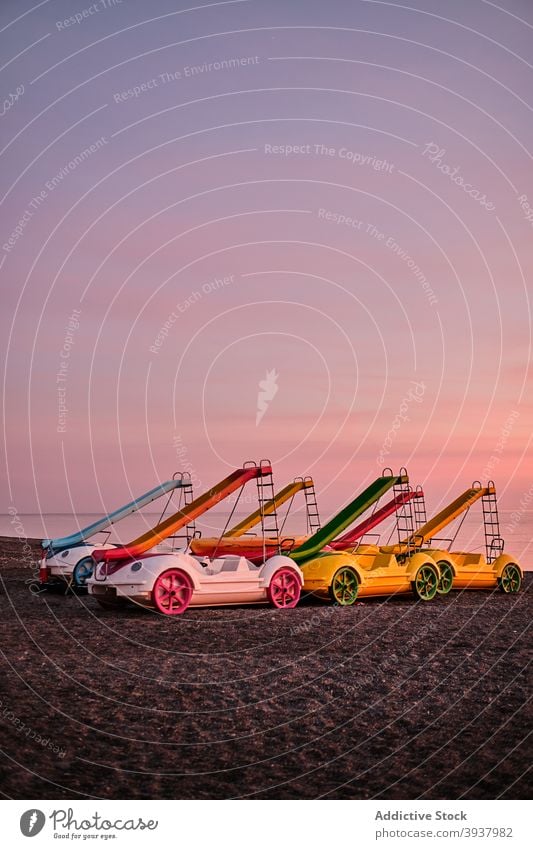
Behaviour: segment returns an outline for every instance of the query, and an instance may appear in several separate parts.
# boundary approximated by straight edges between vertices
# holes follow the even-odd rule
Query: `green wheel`
[[[443,595],[448,594],[452,588],[454,575],[451,565],[446,561],[442,560],[437,562],[440,572],[440,578],[437,587],[437,593]]]
[[[514,564],[507,564],[504,568],[501,576],[498,580],[498,585],[501,591],[505,593],[515,593],[519,592],[521,586],[522,580],[520,569]]]
[[[341,567],[334,575],[329,590],[332,601],[342,606],[347,606],[351,605],[356,601],[358,593],[358,579],[354,570],[350,567]]]
[[[418,569],[415,579],[412,583],[413,592],[416,598],[423,601],[428,601],[434,598],[437,593],[437,589],[439,581],[439,575],[434,565],[427,563]]]

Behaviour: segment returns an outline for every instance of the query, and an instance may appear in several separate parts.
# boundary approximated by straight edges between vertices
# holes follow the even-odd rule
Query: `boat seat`
[[[464,557],[463,564],[466,565],[480,565],[484,563],[484,556],[480,553],[457,552],[463,559]]]
[[[218,571],[221,572],[226,572],[235,571],[239,568],[240,562],[240,558],[236,557],[230,557],[224,561]]]
[[[204,575],[208,574],[213,574],[212,570],[206,561],[201,561],[194,559],[194,567],[197,572]]]
[[[243,557],[236,555],[224,555],[212,561],[209,570],[204,570],[206,574],[214,574],[241,571],[248,571],[249,568],[247,560]]]
[[[380,550],[379,545],[362,543],[358,545],[356,553],[359,555],[370,554],[380,554]]]

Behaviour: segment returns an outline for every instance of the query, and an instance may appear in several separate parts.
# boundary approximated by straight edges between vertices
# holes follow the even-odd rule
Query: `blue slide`
[[[185,473],[178,473],[173,479],[165,482],[147,492],[139,498],[132,501],[115,511],[104,516],[100,519],[86,527],[68,536],[52,539],[46,539],[41,542],[43,549],[48,550],[48,554],[52,555],[63,550],[77,546],[81,544],[93,535],[104,530],[162,496],[169,493],[178,488],[188,489],[192,495],[192,486],[190,476]]]

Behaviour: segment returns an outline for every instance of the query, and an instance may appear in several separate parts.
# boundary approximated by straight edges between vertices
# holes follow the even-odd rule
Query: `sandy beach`
[[[275,611],[266,607],[192,610],[174,620],[134,608],[116,612],[101,610],[93,600],[82,595],[32,594],[29,588],[39,548],[34,540],[24,552],[21,541],[1,537],[0,552],[3,669],[1,678],[2,788],[7,798],[416,798],[528,798],[526,734],[527,675],[532,579],[528,573],[522,593],[507,597],[497,591],[453,593],[426,605],[407,598],[360,602],[343,610],[307,600],[294,610]]]

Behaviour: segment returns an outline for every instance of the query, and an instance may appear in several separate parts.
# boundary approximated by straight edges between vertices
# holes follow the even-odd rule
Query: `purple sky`
[[[505,506],[512,508],[532,483],[531,272],[533,255],[532,70],[533,7],[529,0],[421,2],[238,0],[194,7],[178,1],[2,2],[0,12],[3,64],[1,269],[5,444],[1,511],[94,511],[112,508],[187,465],[205,487],[248,459],[271,458],[280,486],[295,475],[313,474],[325,513],[334,509],[386,466],[408,466],[413,482],[424,483],[431,506],[444,503],[477,478],[495,477]]]

